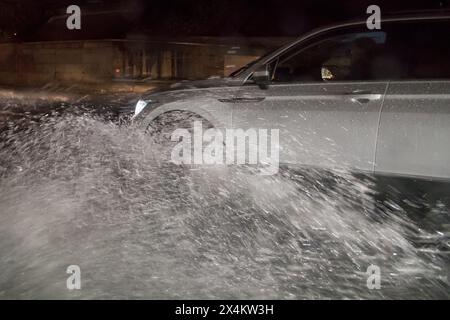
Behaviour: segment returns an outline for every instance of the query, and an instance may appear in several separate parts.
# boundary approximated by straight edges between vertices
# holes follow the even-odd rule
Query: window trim
[[[352,32],[347,33],[346,31],[341,34],[337,34],[333,36],[329,34],[321,39],[313,42],[297,50],[295,48],[292,48],[293,53],[290,56],[289,53],[290,50],[279,55],[276,59],[277,63],[275,67],[272,71],[271,77],[273,80],[278,64],[283,63],[288,60],[305,51],[313,47],[321,44],[331,39],[336,38],[341,36],[344,37],[348,35],[363,34],[371,34],[382,33],[387,34],[382,29],[380,30],[374,30],[372,31],[368,30],[364,30],[359,31],[355,30]],[[360,80],[350,80],[353,81],[369,81],[375,79],[362,79]],[[286,54],[288,54],[289,56],[281,61],[279,60]],[[336,81],[329,81],[331,82],[335,82],[350,81],[348,80],[340,80]],[[324,83],[327,81],[315,81],[318,83]],[[269,62],[268,65],[269,65],[274,62]]]
[[[275,51],[270,55],[253,64],[253,66],[246,70],[247,74],[242,76],[242,84],[244,85],[251,79],[254,71],[263,65],[267,65],[272,62],[278,57],[295,46],[301,45],[306,41],[319,38],[329,32],[347,28],[360,26],[362,25],[366,25],[366,20],[357,20],[339,24],[315,29],[294,41],[286,45]],[[387,23],[408,22],[431,21],[447,21],[450,23],[450,14],[442,14],[438,15],[434,14],[435,15],[412,16],[390,17],[386,18],[382,17],[382,24]]]

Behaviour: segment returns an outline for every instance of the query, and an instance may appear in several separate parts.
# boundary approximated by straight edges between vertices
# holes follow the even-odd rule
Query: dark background
[[[374,4],[381,6],[383,15],[403,11],[448,8],[448,0],[412,0],[408,1],[360,0],[335,1],[331,0],[277,0],[147,0],[67,0],[0,0],[0,32],[14,40],[34,41],[59,39],[64,37],[65,32],[58,33],[64,19],[53,21],[52,17],[66,15],[65,10],[71,3],[81,6],[83,17],[83,30],[70,34],[71,39],[118,38],[126,38],[138,34],[175,37],[192,36],[295,36],[315,26],[365,15],[367,6]]]

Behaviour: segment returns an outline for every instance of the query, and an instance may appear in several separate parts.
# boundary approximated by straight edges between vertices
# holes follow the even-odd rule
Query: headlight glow
[[[135,117],[140,113],[142,112],[145,107],[146,107],[148,103],[147,102],[143,100],[139,100],[136,105],[135,107],[135,111],[134,115]]]

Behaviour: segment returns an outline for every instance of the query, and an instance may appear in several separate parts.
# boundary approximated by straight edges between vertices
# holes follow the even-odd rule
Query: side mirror
[[[265,64],[261,69],[257,69],[253,74],[253,78],[254,82],[258,85],[260,89],[264,89],[262,90],[268,89],[270,82],[270,74]]]

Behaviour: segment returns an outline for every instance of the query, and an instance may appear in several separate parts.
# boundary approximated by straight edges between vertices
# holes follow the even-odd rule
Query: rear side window
[[[450,25],[449,21],[423,21],[425,22],[407,23],[398,23],[387,26],[388,39],[386,49],[386,55],[390,55],[397,60],[403,73],[400,78],[411,79],[450,79]],[[381,61],[380,68],[382,67],[384,61]]]
[[[284,54],[271,64],[272,80],[276,82],[343,81],[418,79],[450,79],[450,25],[448,21],[435,21],[399,22],[382,24],[382,30],[372,31],[354,28],[347,30],[340,30],[311,44]]]

